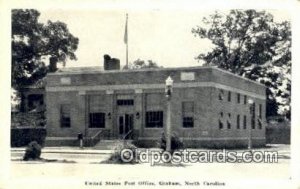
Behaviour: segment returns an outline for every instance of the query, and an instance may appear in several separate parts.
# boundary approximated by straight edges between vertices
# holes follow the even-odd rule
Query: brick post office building
[[[105,62],[104,68],[98,67],[65,68],[53,73],[48,74],[46,90],[47,124],[47,134],[46,145],[74,145],[78,142],[77,137],[78,133],[82,133],[86,141],[92,141],[92,146],[103,139],[116,139],[120,138],[137,140],[141,144],[149,146],[155,146],[166,126],[167,100],[165,94],[165,80],[170,76],[174,80],[171,100],[171,129],[184,143],[188,147],[206,146],[210,147],[247,146],[250,136],[254,146],[265,145],[265,115],[266,103],[265,86],[214,67],[159,68],[155,69],[133,70],[120,70],[119,61]],[[248,99],[254,100],[254,114],[249,111]]]

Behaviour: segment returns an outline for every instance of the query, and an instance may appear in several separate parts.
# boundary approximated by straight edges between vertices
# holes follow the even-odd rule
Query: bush
[[[171,153],[173,154],[174,151],[179,150],[184,148],[183,143],[180,139],[176,133],[172,133],[171,140]],[[160,148],[162,148],[165,152],[166,148],[166,138],[164,133],[163,132],[160,140]]]
[[[42,146],[44,145],[46,136],[46,129],[44,128],[12,128],[11,131],[11,146],[14,147],[18,147],[27,146],[31,141],[35,141]]]
[[[125,142],[120,142],[122,143],[118,143],[114,149],[114,153],[110,156],[108,160],[107,160],[102,163],[122,164],[127,164],[125,163],[133,164],[138,162],[134,160],[138,159],[137,158],[137,154],[136,151],[137,147],[135,145]],[[128,162],[124,162],[121,157],[121,151],[124,149],[128,149],[132,150],[133,154],[133,161]]]
[[[41,152],[41,146],[35,141],[31,141],[33,142],[30,142],[26,148],[25,153],[23,159],[24,161],[33,160],[38,160],[42,158],[40,158]]]

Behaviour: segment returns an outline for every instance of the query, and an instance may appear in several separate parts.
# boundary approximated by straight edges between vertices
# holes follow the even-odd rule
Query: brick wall
[[[225,138],[242,140],[246,139],[249,133],[247,129],[243,129],[243,115],[247,115],[247,128],[251,127],[250,126],[249,106],[243,103],[243,96],[246,95],[254,100],[256,104],[256,113],[258,113],[258,104],[262,104],[262,114],[265,115],[265,87],[217,69],[213,68],[177,68],[175,69],[168,69],[141,71],[112,71],[75,74],[65,73],[48,74],[47,79],[47,95],[46,99],[47,107],[47,119],[48,117],[47,129],[48,137],[71,137],[75,138],[79,132],[84,133],[90,136],[102,129],[97,128],[93,129],[88,127],[89,122],[88,119],[88,98],[92,95],[97,95],[101,97],[101,109],[105,114],[106,131],[110,133],[111,138],[118,138],[118,116],[123,112],[131,112],[134,116],[134,134],[136,138],[149,140],[153,140],[160,137],[165,128],[145,128],[145,116],[147,110],[156,109],[164,111],[164,126],[166,123],[166,99],[164,93],[164,81],[170,74],[174,80],[174,88],[171,102],[172,106],[171,118],[172,122],[172,131],[178,133],[181,138],[185,140],[206,141],[217,139],[228,140]],[[189,101],[194,102],[194,128],[182,128],[182,102]],[[60,128],[60,105],[65,103],[71,104],[71,128]],[[123,109],[116,105],[116,97],[121,94],[130,94],[134,100],[134,106]],[[218,121],[220,112],[223,112],[225,118],[229,112],[231,115],[231,129],[226,129],[226,123],[224,123],[224,129],[219,129]],[[263,128],[251,131],[254,138],[264,138],[265,134],[265,117],[263,116]],[[181,81],[181,72],[195,72],[195,79],[191,81]],[[161,102],[155,106],[147,105],[147,95],[154,93],[159,94],[154,100]],[[218,99],[220,86],[225,91],[223,102]],[[236,128],[236,116],[241,114],[240,121],[241,130]],[[61,84],[61,78],[70,78],[70,84]],[[227,97],[228,91],[231,91],[231,102],[227,102]],[[236,98],[237,93],[241,94],[240,104],[237,103]],[[88,86],[97,86],[98,88],[88,88]],[[195,83],[200,85],[190,85]],[[113,88],[117,86],[122,88]]]

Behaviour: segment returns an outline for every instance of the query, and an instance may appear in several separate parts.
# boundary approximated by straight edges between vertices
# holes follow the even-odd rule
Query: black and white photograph
[[[253,5],[249,2],[242,5],[236,1],[206,1],[201,2],[165,1],[128,1],[78,2],[56,1],[48,3],[33,1],[10,2],[4,1],[0,2],[4,39],[1,45],[4,66],[1,75],[5,93],[1,99],[4,120],[1,132],[3,151],[0,188],[147,188],[300,188],[300,183],[298,179],[299,156],[295,141],[299,141],[299,135],[296,99],[298,93],[294,83],[298,83],[296,67],[298,39],[299,27],[296,23],[299,1],[279,1],[269,6],[270,0]]]

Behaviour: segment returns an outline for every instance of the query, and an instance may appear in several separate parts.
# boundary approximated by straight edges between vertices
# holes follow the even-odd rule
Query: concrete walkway
[[[87,148],[71,147],[46,147],[42,148],[42,153],[56,153],[73,154],[109,154],[113,153],[113,150],[100,150],[91,148]],[[11,152],[14,153],[18,153],[25,152],[26,147],[20,147],[18,148],[11,148]]]

